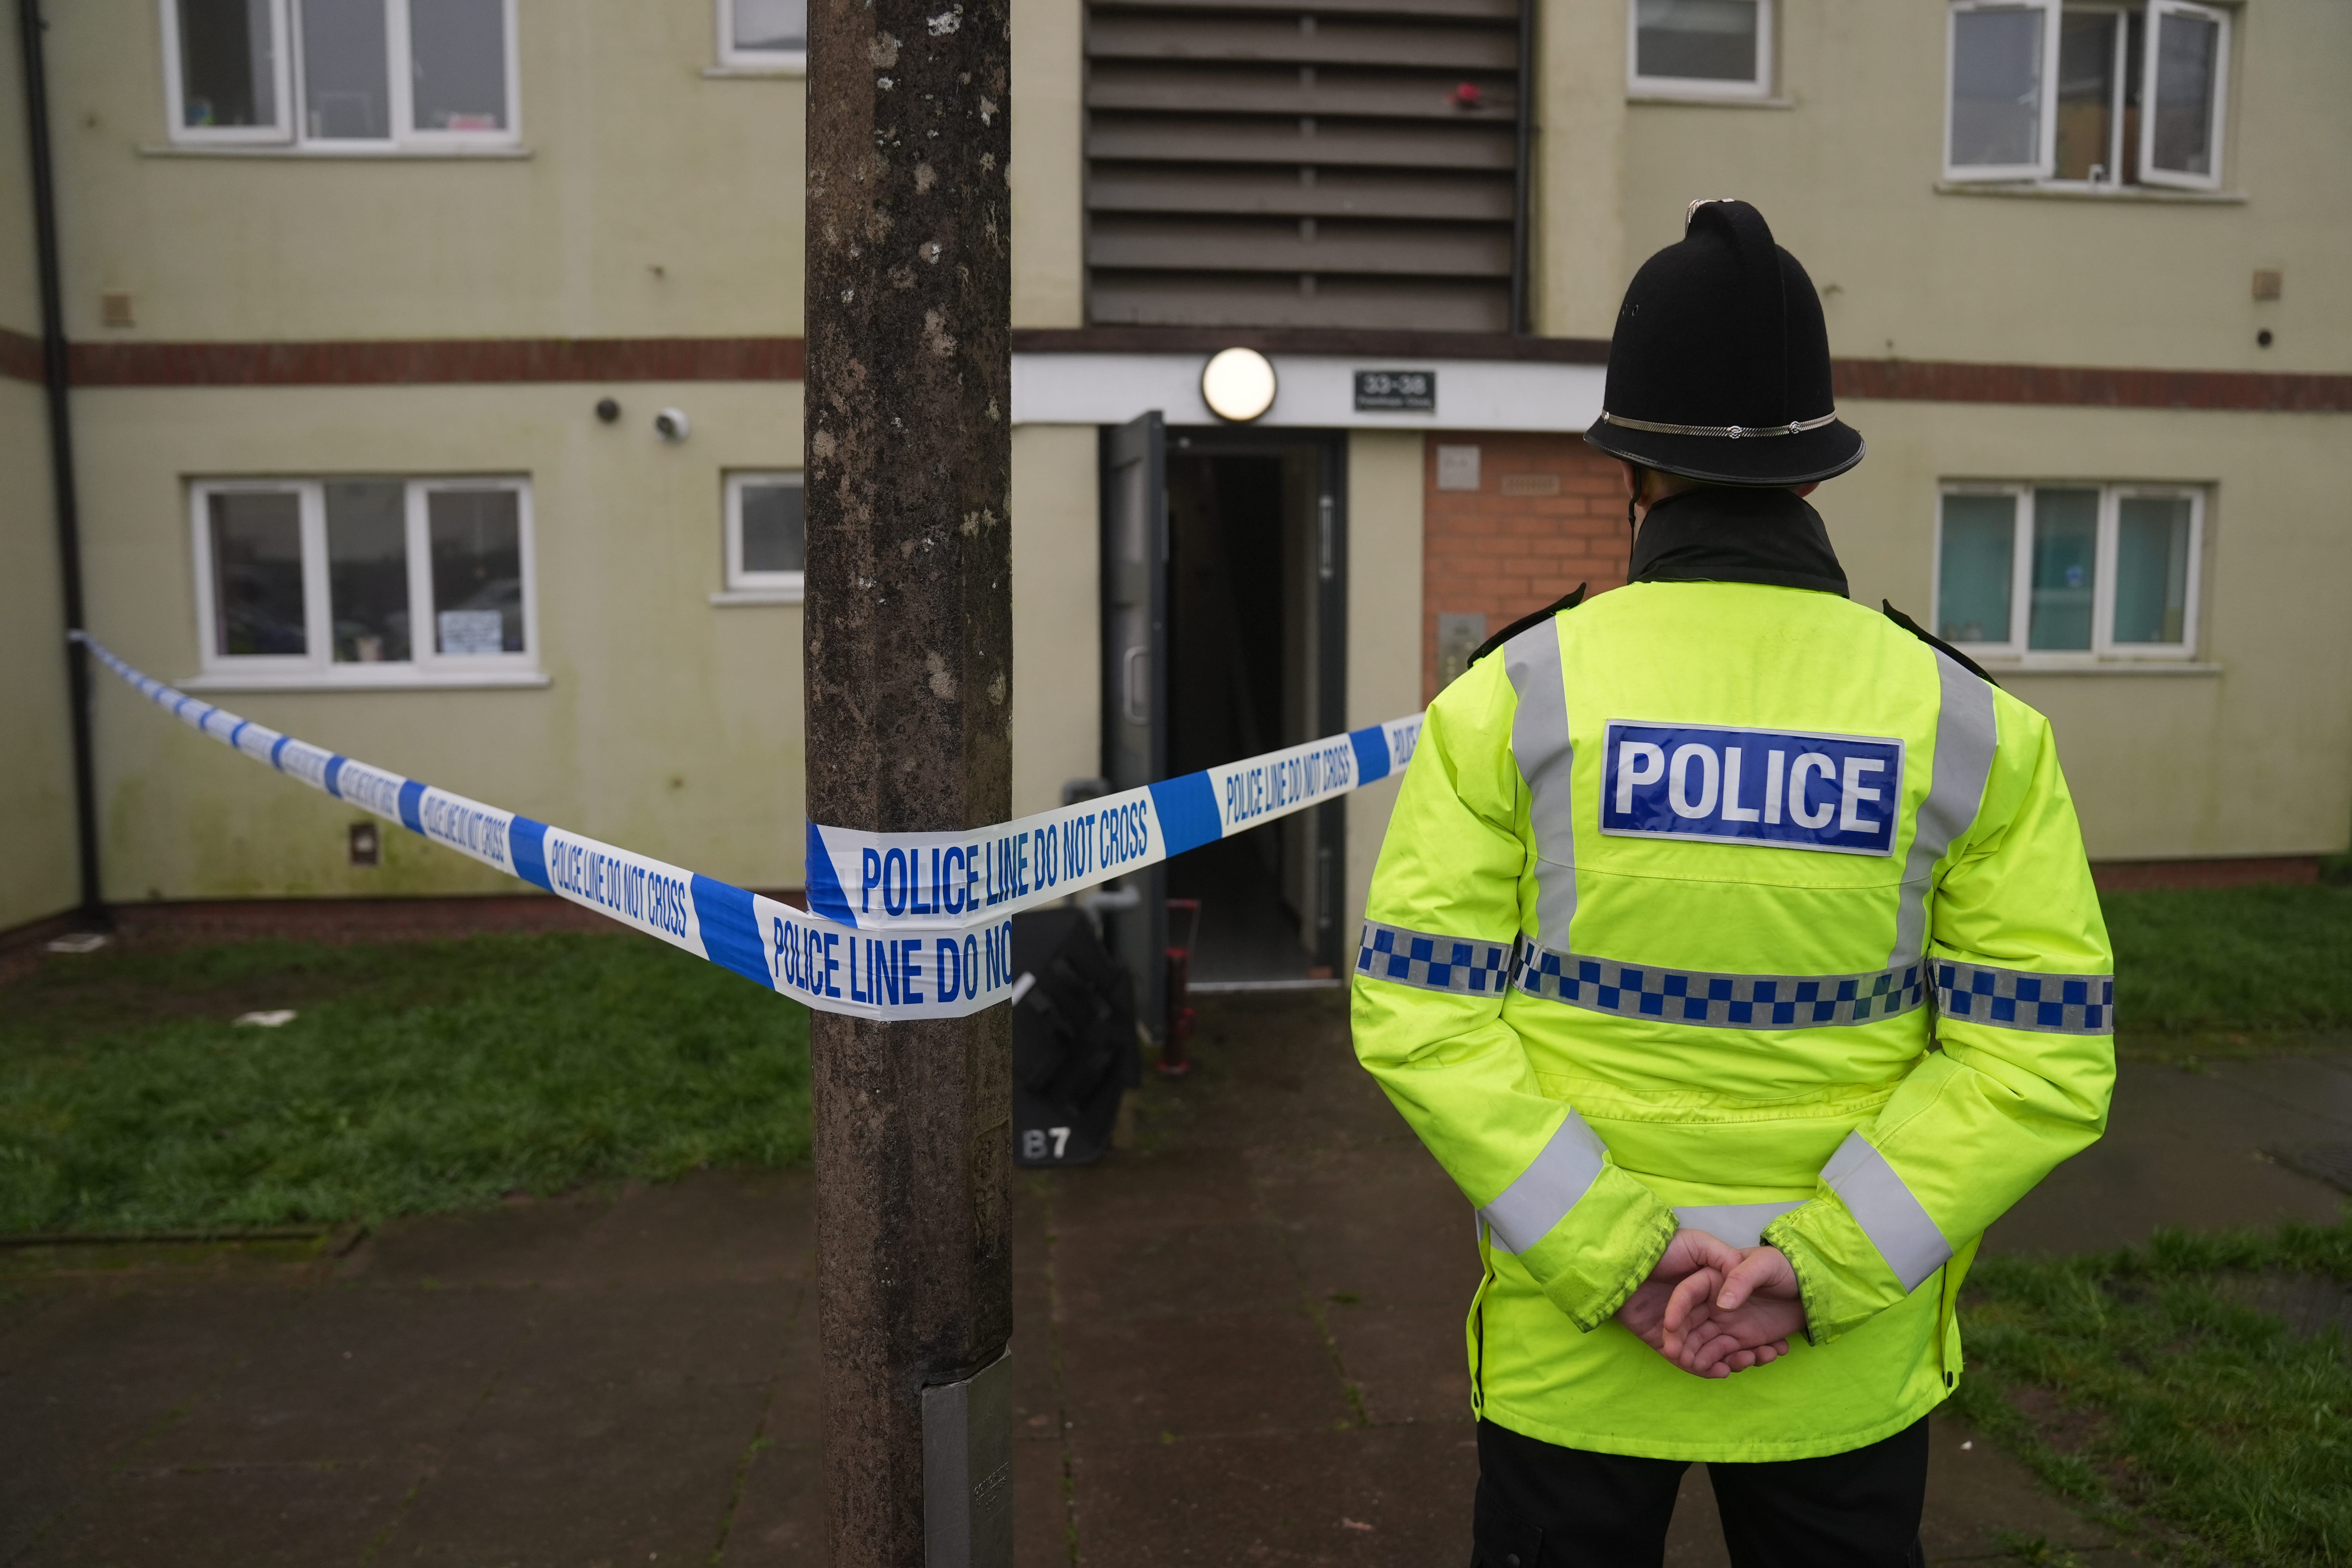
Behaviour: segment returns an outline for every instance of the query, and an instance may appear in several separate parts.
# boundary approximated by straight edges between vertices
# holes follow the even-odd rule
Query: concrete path
[[[0,1564],[176,1565],[798,1563],[818,1562],[821,1523],[808,1179],[799,1173],[707,1173],[677,1184],[392,1225],[338,1259],[304,1247],[0,1250]],[[1475,1268],[1465,1205],[1352,1063],[1334,997],[1212,1001],[1191,1080],[1146,1085],[1133,1149],[1092,1170],[1015,1178],[1020,1549],[1024,1568],[1087,1564],[1449,1565],[1465,1561],[1473,1451],[1460,1321]],[[2334,1214],[2335,1194],[2252,1152],[2279,1137],[2352,1142],[2352,1072],[2311,1060],[2126,1069],[2115,1135],[2003,1223],[1995,1245],[2084,1247],[2137,1238],[2157,1222],[2210,1225]],[[2042,1535],[2097,1563],[2125,1560],[1983,1442],[1939,1423],[1926,1537],[1936,1562],[1996,1558],[1995,1530]],[[1702,1473],[1693,1468],[1668,1562],[1686,1568],[1723,1563]]]

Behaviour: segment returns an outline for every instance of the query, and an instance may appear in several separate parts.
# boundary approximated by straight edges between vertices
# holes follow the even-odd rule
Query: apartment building
[[[2352,833],[2352,517],[2330,463],[2352,431],[2352,12],[2267,0],[1014,0],[1015,809],[1047,806],[1077,777],[1135,782],[1419,709],[1487,632],[1577,585],[1622,583],[1628,545],[1617,474],[1577,437],[1599,410],[1608,332],[1625,279],[1703,195],[1755,201],[1822,289],[1842,405],[1871,456],[1816,496],[1862,601],[1904,607],[2053,718],[2095,858],[2298,870]],[[802,7],[779,0],[52,0],[47,58],[89,624],[130,660],[275,727],[748,886],[799,884]],[[375,865],[353,865],[350,814],[100,690],[95,745],[106,895],[115,900],[488,891],[488,873],[394,834]],[[0,927],[72,903],[71,809],[30,224],[0,242],[0,584],[18,757],[0,781],[12,833],[0,849]],[[1151,894],[1200,898],[1210,970],[1277,977],[1343,963],[1388,800],[1378,788],[1168,870]],[[1233,349],[1261,355],[1272,386],[1213,410],[1203,370]],[[22,103],[0,106],[0,208],[28,210]]]

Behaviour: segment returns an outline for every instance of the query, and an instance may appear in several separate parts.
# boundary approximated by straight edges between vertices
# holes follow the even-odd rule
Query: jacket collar
[[[1667,497],[1650,507],[1634,542],[1631,561],[1631,582],[1740,582],[1848,595],[1848,583],[1818,512],[1790,489],[1706,485]]]

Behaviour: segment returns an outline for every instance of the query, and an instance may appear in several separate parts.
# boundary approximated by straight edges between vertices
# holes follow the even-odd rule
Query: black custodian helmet
[[[1830,479],[1855,466],[1865,453],[1861,435],[1836,418],[1825,322],[1818,295],[1801,263],[1776,244],[1762,215],[1748,203],[1728,198],[1692,203],[1683,240],[1651,256],[1628,288],[1611,342],[1602,415],[1586,432],[1587,443],[1627,461],[1696,479],[1748,486],[1790,486]]]

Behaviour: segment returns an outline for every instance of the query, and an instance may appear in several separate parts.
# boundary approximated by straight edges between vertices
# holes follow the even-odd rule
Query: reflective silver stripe
[[[1939,959],[1933,963],[1937,1009],[1943,1016],[2021,1031],[2095,1036],[2113,1033],[2113,977],[2105,974],[2082,975],[2023,972]]]
[[[1597,1012],[1695,1026],[1737,1028],[1801,1028],[1877,1023],[1924,1006],[1928,975],[1924,964],[1846,975],[1773,975],[1685,971],[1557,952],[1530,942],[1524,946],[1514,977],[1517,989],[1532,995]]]
[[[1884,1156],[1858,1132],[1851,1132],[1822,1171],[1822,1179],[1833,1189],[1908,1292],[1915,1289],[1951,1258],[1953,1250],[1936,1224]]]
[[[1498,1248],[1516,1254],[1531,1248],[1559,1225],[1600,1174],[1604,1163],[1604,1147],[1585,1121],[1571,1109],[1544,1148],[1504,1193],[1477,1213]]]
[[[1774,426],[1699,426],[1643,420],[1603,411],[1601,416],[1604,422],[1627,428],[1649,432],[1717,437],[1731,439],[1771,437],[1808,432],[1832,424],[1839,417],[1835,411],[1817,417]]]
[[[1801,1206],[1800,1201],[1750,1205],[1676,1206],[1674,1211],[1681,1226],[1704,1231],[1733,1247],[1747,1248],[1760,1245],[1762,1228],[1775,1219]]]
[[[1506,991],[1513,943],[1417,931],[1369,920],[1364,923],[1356,971],[1359,975],[1434,991],[1500,998]]]
[[[1925,952],[1933,868],[1972,825],[1980,805],[1998,743],[1998,726],[1991,687],[1933,647],[1941,688],[1930,786],[1918,812],[1900,887],[1895,933],[1888,962],[1890,968],[1913,963]]]
[[[1565,946],[1576,908],[1574,817],[1571,784],[1573,756],[1565,697],[1556,616],[1517,635],[1504,646],[1506,669],[1517,698],[1512,737],[1513,754],[1529,791],[1529,816],[1535,842],[1538,926],[1542,934]]]

